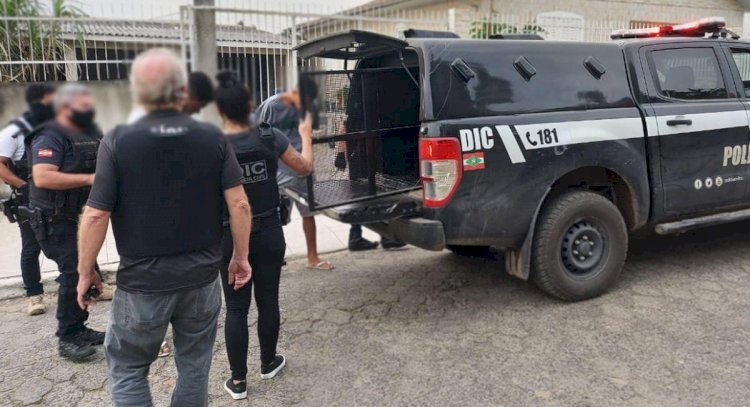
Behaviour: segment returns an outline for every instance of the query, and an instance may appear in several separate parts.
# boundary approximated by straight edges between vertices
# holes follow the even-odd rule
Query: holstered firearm
[[[29,188],[27,183],[26,185],[20,188],[11,188],[11,194],[9,198],[0,201],[0,205],[2,208],[3,213],[11,223],[20,222],[23,220],[19,214],[18,209],[20,206],[24,205],[28,202]]]
[[[15,196],[11,196],[9,199],[0,200],[0,206],[2,206],[3,215],[12,223],[16,223],[18,220],[17,216],[18,212],[18,204],[17,200]]]
[[[18,212],[19,218],[28,221],[37,241],[45,241],[47,238],[49,229],[49,225],[46,217],[41,209],[35,208],[30,208],[27,206],[18,206]]]
[[[291,215],[293,202],[288,196],[281,194],[280,196],[279,217],[280,215],[281,224],[284,226],[291,222]]]

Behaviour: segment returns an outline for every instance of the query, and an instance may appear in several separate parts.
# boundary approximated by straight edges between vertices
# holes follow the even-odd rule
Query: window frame
[[[726,59],[726,56],[722,58],[716,44],[702,43],[704,44],[688,43],[671,43],[659,45],[651,46],[646,49],[645,54],[647,65],[649,72],[648,77],[654,92],[650,97],[662,102],[677,103],[701,103],[722,102],[738,98],[736,84]],[[707,49],[713,52],[726,93],[726,96],[722,98],[702,99],[684,99],[667,96],[662,93],[661,84],[659,80],[653,56],[654,52],[670,50],[682,50],[684,49]],[[733,82],[735,86],[728,86]],[[732,78],[731,82],[727,78]]]
[[[738,98],[746,100],[750,98],[750,96],[746,96],[744,83],[733,56],[733,50],[739,50],[750,54],[750,44],[736,43],[732,43],[730,44],[722,44],[722,51],[724,55],[735,86]]]

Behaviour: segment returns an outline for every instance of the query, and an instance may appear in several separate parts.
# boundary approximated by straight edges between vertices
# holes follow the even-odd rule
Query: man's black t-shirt
[[[223,191],[241,184],[243,174],[231,146],[219,129],[211,125],[198,122],[185,115],[171,109],[151,113],[133,125],[121,126],[106,135],[101,144],[98,157],[95,182],[89,197],[88,206],[113,213],[113,225],[119,219],[121,230],[130,230],[140,234],[143,230],[160,231],[166,244],[179,247],[180,241],[185,241],[186,248],[190,243],[190,236],[178,236],[180,232],[175,231],[185,224],[149,224],[160,220],[128,219],[122,216],[132,213],[143,213],[143,207],[152,207],[156,210],[173,210],[173,219],[180,219],[184,222],[191,222],[196,203],[185,202],[175,205],[170,204],[169,208],[160,207],[160,203],[174,201],[175,196],[168,196],[166,190],[176,191],[201,185],[202,180],[190,179],[191,174],[202,173],[189,168],[217,168],[216,174],[210,174]],[[168,293],[197,288],[213,282],[217,277],[222,254],[220,237],[204,247],[180,252],[173,249],[166,254],[154,256],[128,255],[121,250],[121,243],[130,239],[133,244],[132,236],[119,236],[115,226],[115,234],[121,259],[117,275],[117,287],[129,292],[154,293]],[[216,147],[201,152],[203,162],[166,162],[175,156],[172,151],[154,151],[135,158],[144,161],[137,164],[147,168],[156,168],[160,170],[158,184],[166,186],[164,190],[159,189],[153,190],[140,201],[124,196],[132,192],[122,185],[133,185],[139,182],[154,183],[141,173],[139,179],[123,179],[133,173],[133,166],[117,161],[125,159],[124,154],[132,154],[133,149],[124,149],[121,144],[127,140],[153,141],[155,145],[181,146],[186,151],[195,154],[194,147],[204,148],[206,142]],[[198,191],[189,191],[195,196],[218,194],[222,191],[214,190]],[[219,208],[217,228],[221,229],[221,205]],[[187,140],[201,140],[201,146],[194,146]],[[168,143],[160,143],[160,138],[169,138]],[[167,157],[156,162],[154,157]],[[136,251],[131,243],[127,249]],[[216,214],[206,213],[209,218]]]

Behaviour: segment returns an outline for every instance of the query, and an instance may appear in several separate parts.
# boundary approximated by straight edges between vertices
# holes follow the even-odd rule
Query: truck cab
[[[318,94],[307,96],[321,120],[314,140],[315,174],[287,191],[296,199],[343,222],[362,224],[380,233],[428,250],[477,251],[492,247],[505,251],[506,271],[520,278],[533,280],[544,291],[563,300],[581,300],[601,294],[614,284],[625,262],[629,233],[649,227],[662,234],[749,217],[750,193],[747,186],[750,136],[748,116],[750,89],[750,45],[724,29],[722,19],[713,18],[679,26],[615,32],[611,43],[554,42],[531,39],[463,40],[449,34],[411,37],[404,40],[354,30],[298,46],[299,57],[343,60],[344,69],[300,72],[301,77],[316,82]]]

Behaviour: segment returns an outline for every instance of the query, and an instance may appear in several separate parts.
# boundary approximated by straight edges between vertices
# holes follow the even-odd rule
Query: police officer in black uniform
[[[89,313],[81,309],[77,304],[78,258],[76,239],[79,214],[87,200],[94,177],[97,151],[102,135],[94,123],[94,99],[88,88],[79,84],[69,84],[61,87],[54,97],[55,119],[42,125],[27,138],[28,157],[32,168],[32,179],[30,191],[31,225],[45,255],[57,263],[60,273],[57,279],[59,284],[58,303],[56,316],[58,320],[59,355],[74,361],[81,361],[95,353],[93,346],[103,344],[104,333],[92,330],[84,325]]]
[[[54,117],[52,102],[55,88],[49,84],[35,83],[28,86],[26,90],[26,99],[29,109],[19,117],[11,121],[4,129],[0,130],[0,178],[11,187],[11,197],[3,202],[3,210],[6,217],[12,222],[17,222],[20,228],[22,245],[20,264],[23,283],[29,302],[27,311],[28,315],[38,315],[45,312],[43,297],[44,290],[41,281],[39,258],[41,250],[27,219],[19,215],[19,206],[28,206],[28,188],[29,170],[24,141],[36,126]]]
[[[280,320],[278,296],[281,269],[286,248],[279,213],[280,198],[276,177],[279,159],[300,175],[309,175],[312,171],[312,119],[309,115],[299,127],[302,140],[302,152],[298,153],[284,134],[264,123],[254,128],[249,123],[251,92],[229,72],[222,72],[217,77],[219,85],[215,93],[215,101],[224,122],[224,130],[233,148],[244,174],[243,183],[253,211],[252,231],[250,239],[249,260],[253,270],[251,282],[238,290],[234,290],[228,283],[228,264],[233,251],[233,241],[229,228],[225,227],[223,243],[223,261],[221,272],[227,309],[225,325],[226,346],[232,375],[224,384],[225,390],[235,399],[245,398],[247,394],[246,383],[248,343],[248,326],[247,321],[253,285],[258,313],[258,335],[261,352],[261,378],[272,379],[285,365],[285,357],[276,354]]]

